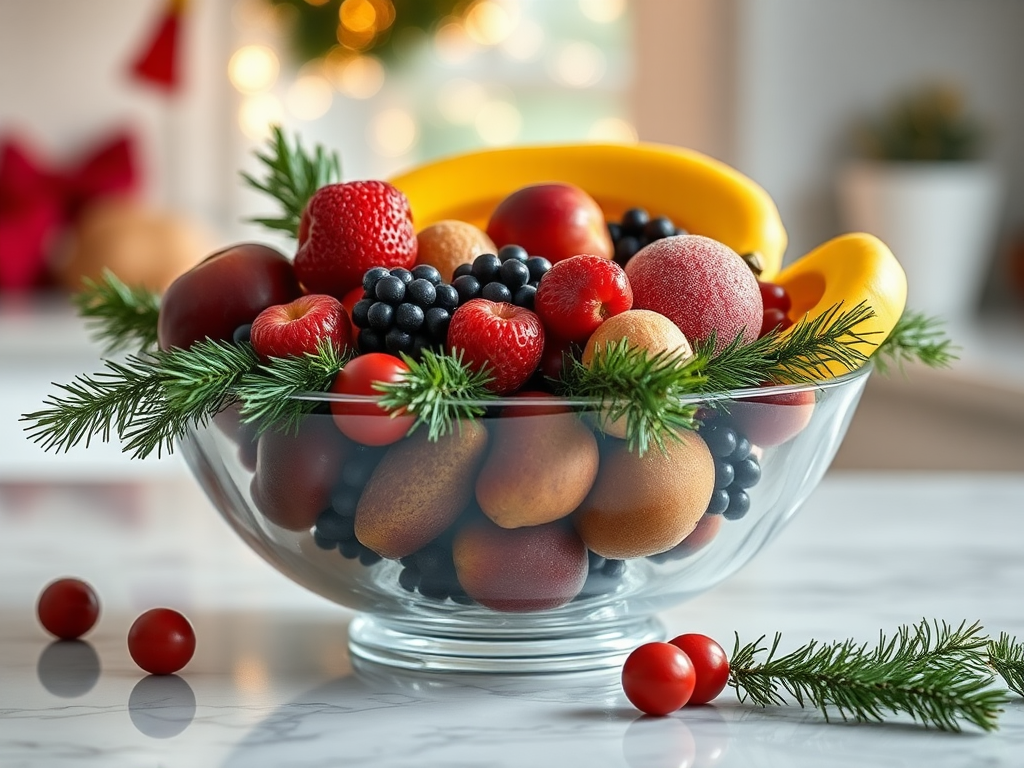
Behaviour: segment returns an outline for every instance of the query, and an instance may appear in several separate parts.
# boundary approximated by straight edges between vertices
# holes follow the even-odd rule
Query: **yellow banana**
[[[652,215],[664,215],[686,230],[722,241],[740,254],[759,252],[763,259],[762,279],[771,280],[779,270],[787,238],[775,204],[763,189],[731,167],[692,150],[652,144],[615,145],[575,144],[521,147],[473,152],[425,164],[391,180],[409,199],[418,230],[443,219],[459,219],[485,229],[490,213],[505,196],[526,185],[547,182],[564,182],[579,186],[596,199],[609,220],[618,220],[629,207],[644,207]]]
[[[874,317],[859,324],[855,330],[877,346],[886,338],[903,313],[907,292],[907,284],[904,271],[888,247],[876,237],[861,232],[837,237],[819,246],[781,271],[774,280],[785,287],[792,301],[789,316],[797,321],[805,315],[812,319],[841,303],[843,310],[849,310],[862,301],[874,311]],[[827,375],[841,375],[849,370],[843,366],[831,363]],[[869,354],[873,348],[862,350]]]

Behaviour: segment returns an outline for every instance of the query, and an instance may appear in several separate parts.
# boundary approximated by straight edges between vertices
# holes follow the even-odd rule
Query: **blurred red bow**
[[[0,290],[22,290],[37,286],[45,275],[47,248],[52,238],[64,226],[73,222],[86,204],[102,197],[133,192],[136,187],[135,154],[132,138],[126,134],[119,134],[65,169],[44,169],[21,144],[12,139],[0,140]]]

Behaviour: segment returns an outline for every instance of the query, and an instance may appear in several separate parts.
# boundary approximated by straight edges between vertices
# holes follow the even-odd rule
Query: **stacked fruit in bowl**
[[[473,153],[426,165],[389,181],[340,181],[318,171],[305,173],[305,194],[281,169],[314,168],[315,160],[295,156],[279,134],[269,177],[256,185],[291,203],[270,224],[296,234],[293,258],[262,245],[241,244],[216,253],[179,278],[160,299],[156,351],[115,373],[128,379],[157,360],[152,405],[134,406],[117,424],[139,454],[150,451],[169,435],[179,439],[194,473],[225,518],[248,544],[293,580],[360,613],[349,631],[354,653],[402,667],[499,671],[578,669],[615,664],[636,645],[659,635],[655,612],[707,589],[741,567],[795,512],[831,462],[870,369],[868,358],[901,317],[906,287],[902,272],[885,246],[867,234],[839,237],[780,271],[785,234],[769,196],[735,171],[693,152],[658,146],[560,146]],[[32,415],[43,426],[56,420],[45,412]]]

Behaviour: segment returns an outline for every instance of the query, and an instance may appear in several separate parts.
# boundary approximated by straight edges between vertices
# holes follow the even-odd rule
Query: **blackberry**
[[[357,345],[361,352],[387,352],[394,355],[405,353],[418,359],[424,349],[439,349],[444,345],[451,316],[460,302],[459,292],[451,285],[444,283],[437,269],[429,265],[417,265],[413,269],[373,267],[363,275],[363,298],[354,305],[352,312],[353,324],[358,328]]]
[[[501,247],[497,254],[482,254],[471,263],[461,265],[454,270],[452,284],[458,292],[461,304],[476,298],[483,298],[492,301],[509,303],[532,310],[534,305],[534,299],[539,282],[551,267],[551,263],[543,257],[531,256],[520,246],[511,244]]]
[[[757,484],[761,477],[761,468],[757,458],[752,453],[752,446],[749,440],[726,423],[715,421],[703,427],[700,432],[711,453],[715,463],[715,482],[714,489],[705,514],[721,514],[728,520],[737,520],[745,516],[750,508],[750,500],[747,490]]]
[[[363,545],[355,535],[354,518],[360,495],[386,449],[358,445],[341,469],[338,486],[333,490],[330,507],[319,514],[314,526],[313,535],[315,543],[322,549],[338,549],[344,558],[358,561],[369,567],[382,559],[379,555]]]
[[[588,572],[586,580],[579,594],[576,599],[583,599],[613,592],[619,584],[625,571],[626,564],[623,560],[607,559],[588,549]]]
[[[652,242],[670,236],[687,234],[687,230],[675,226],[667,216],[650,217],[647,211],[641,208],[631,208],[624,212],[620,222],[609,222],[607,226],[614,246],[614,260],[624,267],[637,251]]]

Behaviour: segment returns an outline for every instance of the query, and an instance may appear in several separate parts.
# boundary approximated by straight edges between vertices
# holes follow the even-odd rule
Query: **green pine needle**
[[[404,411],[417,417],[410,431],[422,424],[427,424],[429,440],[435,441],[452,432],[460,421],[481,416],[486,412],[485,403],[497,397],[486,387],[492,377],[486,370],[474,371],[463,359],[462,350],[452,354],[424,350],[419,362],[403,354],[402,358],[409,368],[401,382],[380,384],[375,387],[383,394],[380,405],[394,414]]]
[[[315,354],[305,354],[300,357],[273,358],[244,376],[235,392],[241,404],[240,412],[244,423],[255,423],[260,433],[271,427],[291,431],[297,429],[304,416],[314,410],[318,404],[317,400],[301,398],[303,394],[324,392],[330,388],[337,374],[351,358],[349,351],[341,352],[327,341],[321,341]]]
[[[883,373],[887,373],[891,364],[902,372],[906,363],[916,360],[931,368],[948,368],[957,357],[955,347],[942,329],[942,321],[916,310],[907,310],[902,315],[887,338],[880,344],[874,356],[876,368]]]
[[[187,350],[175,349],[130,356],[123,362],[104,360],[106,370],[92,376],[79,376],[69,385],[55,385],[67,395],[53,395],[44,401],[46,409],[21,416],[31,439],[47,450],[65,451],[82,442],[87,446],[95,435],[108,442],[114,433],[125,442],[124,451],[131,453],[133,458],[145,458],[155,452],[159,455],[172,452],[174,441],[184,436],[190,427],[201,425],[231,402],[235,385],[258,361],[249,344],[238,345],[205,339]]]
[[[297,136],[292,148],[280,126],[274,126],[266,150],[256,152],[256,156],[265,167],[264,177],[259,179],[243,171],[242,178],[246,183],[276,200],[281,210],[280,216],[254,218],[249,221],[261,224],[271,229],[284,231],[296,238],[302,214],[309,200],[321,187],[340,181],[341,177],[340,159],[336,152],[329,152],[320,145],[315,146],[312,154],[306,152]]]
[[[991,687],[994,677],[983,669],[986,642],[979,624],[953,629],[946,624],[922,622],[912,627],[902,627],[891,640],[882,635],[875,648],[849,640],[832,643],[810,642],[786,655],[777,653],[781,638],[777,633],[770,647],[763,646],[764,636],[753,643],[741,646],[738,635],[731,658],[729,685],[735,689],[738,698],[763,707],[786,704],[787,696],[799,706],[818,708],[827,722],[834,711],[844,720],[882,722],[886,713],[905,714],[923,725],[956,732],[967,722],[987,731],[996,729],[1000,705],[1007,701],[1005,692]]]
[[[105,269],[99,282],[83,277],[83,289],[71,297],[80,317],[84,319],[93,339],[103,345],[105,354],[131,349],[136,351],[154,348],[157,343],[157,327],[160,300],[158,295],[144,288],[128,286],[109,270]]]
[[[625,419],[628,450],[643,456],[652,443],[662,450],[666,450],[665,440],[679,440],[682,430],[695,430],[697,405],[682,402],[682,397],[700,390],[706,381],[707,352],[688,359],[677,353],[661,352],[651,356],[646,349],[631,346],[626,338],[596,348],[589,366],[573,358],[563,370],[562,389],[570,398],[594,401],[599,413],[599,425],[606,429],[609,424]]]
[[[1020,696],[1024,697],[1024,644],[1003,631],[997,640],[990,641],[987,648],[989,665],[1003,678],[1009,689]]]

